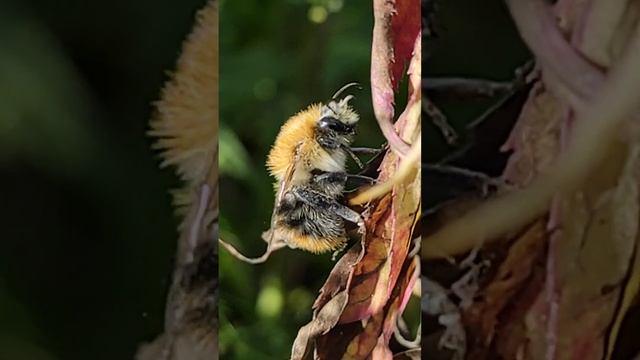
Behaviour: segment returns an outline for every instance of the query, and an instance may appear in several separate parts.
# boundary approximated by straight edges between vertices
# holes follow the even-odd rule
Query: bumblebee
[[[360,214],[340,203],[348,176],[346,172],[346,160],[348,155],[357,160],[350,147],[356,132],[356,127],[359,116],[348,103],[354,96],[349,95],[341,99],[336,99],[345,89],[356,84],[348,84],[338,91],[326,105],[314,104],[289,119],[282,127],[268,156],[267,165],[271,175],[275,177],[276,198],[271,227],[271,235],[275,241],[283,241],[292,248],[297,248],[316,253],[340,250],[347,244],[346,221],[357,224],[361,233],[364,233],[364,223]]]

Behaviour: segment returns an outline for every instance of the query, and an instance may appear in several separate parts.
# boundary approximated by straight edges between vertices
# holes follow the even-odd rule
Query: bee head
[[[337,92],[328,103],[322,106],[321,110],[321,114],[317,124],[317,128],[318,140],[324,147],[334,149],[342,146],[349,145],[356,131],[356,125],[359,119],[358,115],[348,102],[355,96],[348,95],[341,99],[337,99],[341,92],[347,88],[358,84],[352,83],[346,85]]]

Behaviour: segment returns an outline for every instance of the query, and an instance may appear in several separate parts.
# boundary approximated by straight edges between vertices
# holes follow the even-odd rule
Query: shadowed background
[[[0,6],[0,193],[2,232],[0,236],[0,359],[132,359],[139,342],[149,340],[162,331],[166,293],[173,265],[177,219],[173,216],[168,189],[179,185],[171,170],[158,170],[158,157],[150,148],[151,140],[145,134],[152,107],[169,70],[173,69],[183,40],[190,30],[195,12],[205,4],[204,0],[170,1],[36,1],[1,0]]]
[[[424,50],[427,54],[423,58],[423,77],[460,77],[477,78],[501,81],[513,81],[515,70],[532,57],[519,37],[504,3],[500,1],[490,1],[481,3],[471,0],[459,0],[433,1],[436,9],[433,24],[436,34],[435,38],[423,39]],[[491,99],[472,99],[432,98],[444,113],[450,123],[458,132],[461,137],[458,145],[463,145],[467,139],[464,130],[466,125],[475,120],[490,106],[496,103],[497,98]],[[427,121],[425,134],[423,140],[426,145],[422,155],[425,162],[433,162],[451,152],[454,147],[447,146],[441,134],[431,121]]]

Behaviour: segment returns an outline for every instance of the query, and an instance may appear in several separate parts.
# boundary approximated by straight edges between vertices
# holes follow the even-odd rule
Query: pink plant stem
[[[562,239],[561,229],[552,234],[549,241],[547,263],[546,286],[548,307],[547,339],[548,343],[547,348],[547,360],[554,360],[557,346],[558,318],[560,292],[560,287],[558,283],[558,275],[556,271],[558,242]],[[573,30],[571,34],[571,46],[575,49],[579,49],[582,42],[586,24],[590,12],[592,0],[588,0],[584,5]],[[560,140],[560,151],[564,151],[568,146],[571,136],[571,131],[575,117],[575,110],[571,108],[571,104],[566,104],[564,120],[561,125]],[[561,227],[561,218],[563,215],[561,212],[562,200],[557,195],[553,197],[549,225],[557,229]],[[598,91],[603,80],[603,76],[600,72],[592,85],[598,87],[594,89],[587,89],[586,93]],[[573,5],[573,0],[560,1],[560,6],[564,5],[570,7]]]
[[[570,45],[562,34],[548,6],[541,0],[507,0],[507,4],[518,29],[523,39],[529,47],[544,70],[552,73],[552,77],[557,79],[565,87],[579,98],[586,102],[593,98],[604,81],[604,73],[590,62]]]
[[[587,3],[572,33],[571,45],[566,41],[556,23],[548,7],[539,0],[508,0],[507,2],[522,36],[534,53],[544,72],[552,73],[545,76],[545,80],[558,81],[562,84],[549,84],[551,89],[568,89],[570,101],[565,101],[565,116],[561,126],[560,151],[564,151],[567,147],[574,117],[574,109],[570,106],[589,101],[600,88],[604,80],[603,73],[583,57],[576,49],[580,44],[590,6]],[[557,269],[557,246],[562,237],[562,199],[556,195],[552,200],[547,228],[550,232],[546,264],[545,297],[547,306],[546,327],[546,360],[555,360],[557,348],[559,299],[560,299]],[[558,7],[572,6],[572,0],[559,2]]]
[[[530,47],[543,67],[543,71],[552,72],[551,76],[546,76],[545,80],[549,79],[558,80],[567,89],[574,98],[580,98],[583,102],[589,100],[601,86],[604,76],[601,71],[591,64],[580,54],[575,50],[581,41],[585,23],[588,13],[589,4],[581,15],[572,34],[571,45],[566,41],[547,7],[540,0],[510,0],[509,4],[510,8],[523,37]],[[560,299],[557,269],[557,249],[558,243],[562,238],[562,199],[556,195],[552,200],[547,228],[550,232],[546,265],[545,292],[545,298],[547,306],[546,327],[546,360],[555,360],[557,348],[559,299]],[[575,113],[570,104],[577,102],[568,101],[563,122],[561,125],[560,152],[567,148]],[[557,6],[571,6],[572,0],[560,1]]]
[[[391,29],[391,23],[394,12],[394,3],[387,0],[373,0],[374,20],[371,59],[371,87],[373,108],[376,119],[383,134],[389,143],[391,149],[402,157],[408,153],[409,149],[409,145],[400,138],[393,125],[394,109],[394,93],[392,81],[391,65],[394,60],[394,52],[392,43],[393,35]]]

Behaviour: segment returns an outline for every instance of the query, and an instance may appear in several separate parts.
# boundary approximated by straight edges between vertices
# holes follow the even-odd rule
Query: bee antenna
[[[335,100],[342,92],[351,87],[355,86],[360,89],[362,89],[362,86],[357,82],[352,82],[345,85],[341,88],[332,96],[332,100]]]
[[[349,102],[350,100],[354,98],[354,96],[353,95],[349,95],[347,96],[340,101],[340,104],[345,104]]]

